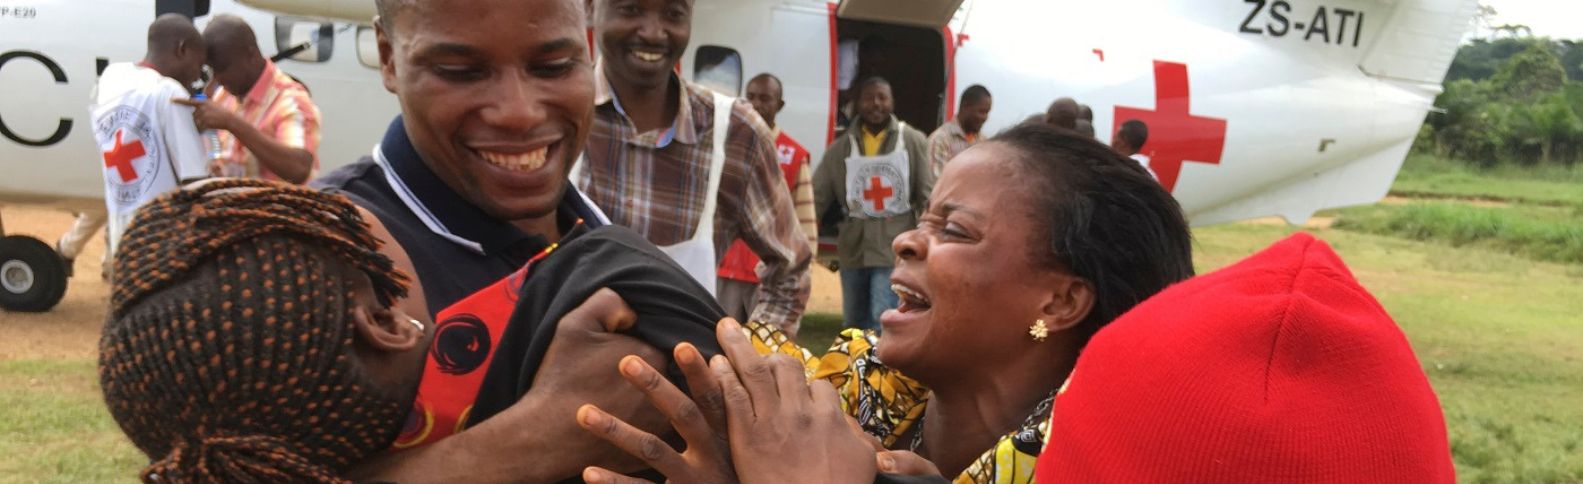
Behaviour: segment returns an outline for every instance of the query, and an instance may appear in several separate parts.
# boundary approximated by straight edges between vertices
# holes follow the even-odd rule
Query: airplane
[[[994,109],[983,130],[990,134],[1042,113],[1052,100],[1066,95],[1092,107],[1099,140],[1107,141],[1122,123],[1133,118],[1147,123],[1151,135],[1142,148],[1152,170],[1197,226],[1275,215],[1299,225],[1318,210],[1376,202],[1385,196],[1440,88],[1446,71],[1478,8],[1477,0],[1117,0],[1106,2],[1036,0],[695,0],[691,44],[677,69],[684,77],[736,96],[748,78],[765,71],[782,79],[786,104],[776,123],[818,156],[841,128],[843,96],[837,80],[840,62],[857,49],[858,71],[892,80],[897,116],[926,133],[953,117],[959,91],[976,83],[992,92]],[[373,27],[374,0],[154,0],[96,0],[15,0],[0,8],[0,110],[0,203],[44,203],[70,210],[103,204],[103,169],[86,117],[89,91],[105,64],[140,59],[144,27],[159,13],[178,12],[194,17],[201,28],[208,17],[221,12],[241,15],[259,32],[262,52],[281,52],[280,67],[308,85],[323,113],[322,170],[334,169],[367,153],[399,106],[380,85]],[[49,243],[14,235],[0,239],[0,307],[16,311],[48,311],[65,292],[64,269]]]

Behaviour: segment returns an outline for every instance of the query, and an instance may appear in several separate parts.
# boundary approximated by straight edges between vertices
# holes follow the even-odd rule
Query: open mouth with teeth
[[[479,155],[486,161],[498,167],[513,171],[533,171],[545,165],[549,146],[545,146],[530,151],[518,153],[507,153],[478,150]]]
[[[921,293],[905,286],[898,284],[892,284],[891,289],[898,295],[900,304],[896,310],[903,314],[918,311],[926,311],[932,307],[929,298]]]
[[[639,51],[633,51],[634,56],[643,61],[648,62],[661,62],[665,57],[663,53],[658,53]]]

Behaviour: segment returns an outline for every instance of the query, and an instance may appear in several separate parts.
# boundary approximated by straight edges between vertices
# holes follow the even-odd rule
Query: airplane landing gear
[[[66,269],[60,257],[50,245],[32,237],[13,235],[0,238],[0,308],[10,311],[27,312],[42,312],[52,309],[64,296],[67,284]]]

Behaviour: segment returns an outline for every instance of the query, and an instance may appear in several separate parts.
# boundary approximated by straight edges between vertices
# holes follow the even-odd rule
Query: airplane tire
[[[26,312],[42,312],[50,310],[62,299],[66,291],[67,281],[64,264],[57,253],[46,243],[31,237],[13,235],[0,238],[0,308],[11,311]]]

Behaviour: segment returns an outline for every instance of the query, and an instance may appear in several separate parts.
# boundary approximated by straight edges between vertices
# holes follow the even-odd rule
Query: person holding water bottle
[[[219,87],[211,100],[174,101],[194,108],[193,117],[200,130],[212,130],[217,135],[220,155],[212,163],[211,172],[216,175],[234,177],[254,177],[303,184],[313,177],[318,167],[317,149],[320,139],[320,113],[304,86],[279,69],[259,51],[255,34],[245,21],[233,15],[218,15],[208,24],[203,35],[207,45],[207,62]]]

